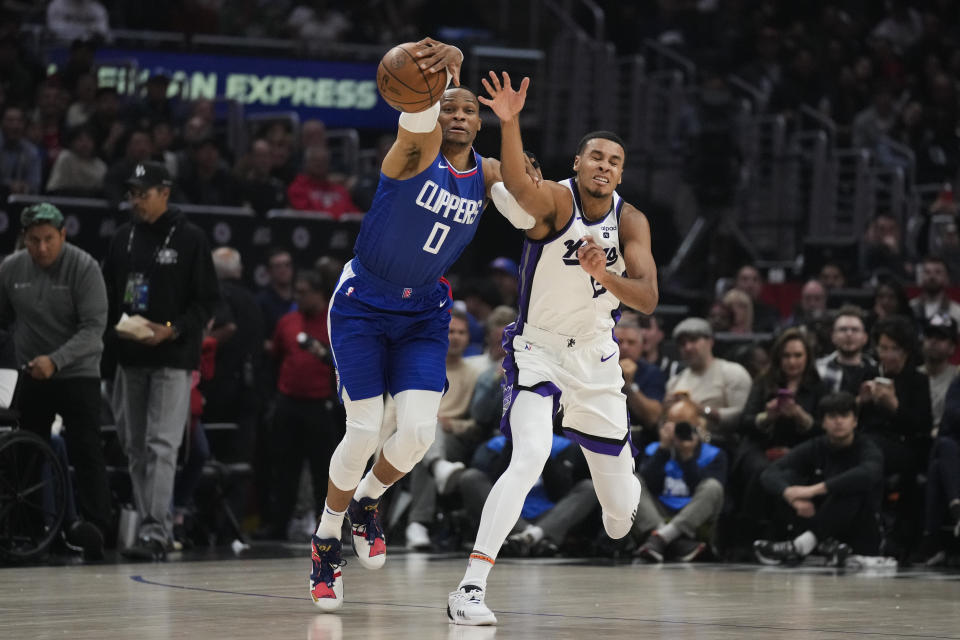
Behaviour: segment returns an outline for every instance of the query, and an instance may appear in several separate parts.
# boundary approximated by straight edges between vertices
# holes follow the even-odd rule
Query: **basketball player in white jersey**
[[[482,83],[491,97],[479,99],[500,117],[502,130],[501,169],[504,184],[520,208],[505,215],[526,234],[522,256],[518,321],[504,332],[505,361],[503,432],[513,440],[513,454],[508,468],[498,480],[486,500],[474,548],[464,578],[448,599],[448,617],[458,625],[495,625],[496,618],[484,602],[487,578],[501,545],[518,518],[526,495],[537,479],[551,450],[552,418],[559,404],[564,408],[563,431],[583,448],[602,510],[603,525],[610,538],[620,539],[630,531],[639,498],[640,484],[634,473],[633,457],[636,452],[630,440],[618,345],[612,335],[621,302],[646,314],[652,313],[658,301],[656,266],[652,256],[649,225],[643,213],[621,199],[615,190],[621,180],[625,157],[624,144],[614,133],[597,131],[583,137],[573,164],[575,177],[560,182],[544,181],[539,188],[525,177],[519,118],[530,81],[525,77],[517,92],[504,72],[502,84],[493,71]]]

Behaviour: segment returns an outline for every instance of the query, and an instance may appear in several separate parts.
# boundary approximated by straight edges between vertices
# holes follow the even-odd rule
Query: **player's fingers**
[[[525,171],[535,185],[539,187],[542,182],[542,174],[539,169],[539,163],[532,160],[530,155],[524,152]]]
[[[422,69],[426,69],[431,68],[444,58],[434,50],[426,50],[423,54],[419,63],[419,67]]]
[[[437,55],[437,49],[425,40],[415,43],[416,49],[414,53],[415,57],[420,59],[427,58]]]
[[[500,81],[495,72],[491,70],[489,73],[493,86],[495,87],[498,92],[502,89]]]
[[[415,43],[417,47],[430,47],[442,44],[430,37],[427,37]],[[417,55],[423,55],[423,52],[418,52]]]
[[[599,258],[599,253],[594,249],[585,246],[581,246],[578,250],[578,258],[582,261],[591,261]]]
[[[451,70],[455,68],[459,69],[461,63],[461,59],[456,49],[448,47],[444,49],[444,53],[437,62],[434,63],[430,72],[437,73],[444,69]]]
[[[590,235],[586,235],[581,238],[581,239],[587,246],[592,245],[598,247],[600,246],[597,244],[595,239]]]
[[[454,64],[447,67],[448,72],[452,78],[453,84],[458,87],[460,86],[460,64]]]
[[[601,249],[600,251],[594,250],[585,250],[583,254],[582,260],[591,263],[600,263],[601,261],[605,261],[605,254]]]
[[[530,84],[530,77],[524,77],[522,81],[518,91],[521,95],[521,96],[525,97],[528,88]]]
[[[492,88],[490,84],[486,78],[482,78],[481,83],[485,90],[489,93],[491,97],[496,97],[496,91]]]
[[[508,72],[504,71],[502,72],[503,78],[503,83],[504,87],[508,87],[512,89],[512,85],[510,77]]]
[[[494,102],[488,98],[484,96],[477,96],[479,102],[484,105],[488,106],[492,108],[494,104]]]

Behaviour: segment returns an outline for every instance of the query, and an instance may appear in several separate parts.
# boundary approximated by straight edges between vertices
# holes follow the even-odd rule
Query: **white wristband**
[[[491,189],[491,198],[500,213],[517,229],[525,230],[533,228],[536,223],[536,219],[524,210],[506,188],[503,182],[496,182]]]
[[[438,117],[440,112],[440,104],[439,101],[427,109],[417,113],[401,113],[399,120],[399,126],[413,133],[429,133],[433,131],[437,124]]]

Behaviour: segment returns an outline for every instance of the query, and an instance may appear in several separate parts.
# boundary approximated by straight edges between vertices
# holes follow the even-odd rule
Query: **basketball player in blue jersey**
[[[383,160],[377,192],[357,238],[354,258],[345,265],[328,310],[328,330],[338,376],[338,389],[346,410],[346,434],[331,458],[326,505],[312,543],[311,597],[317,607],[328,612],[342,606],[341,527],[346,512],[351,524],[354,549],[362,566],[373,569],[384,566],[386,547],[377,509],[381,495],[419,462],[434,439],[439,405],[444,387],[451,291],[443,277],[473,236],[489,193],[500,178],[499,161],[482,157],[471,148],[480,125],[478,97],[458,84],[462,55],[458,49],[428,38],[417,44],[421,68],[431,73],[446,73],[454,83],[428,111],[400,115],[397,139]],[[384,391],[396,398],[398,430],[385,442],[376,464],[364,477],[364,468],[379,443]],[[532,177],[539,177],[527,162]]]
[[[615,133],[595,131],[582,138],[573,165],[575,177],[559,183],[545,180],[539,188],[525,184],[523,154],[518,119],[530,80],[525,78],[516,92],[504,72],[503,85],[492,71],[482,84],[492,98],[479,98],[500,117],[502,132],[501,155],[503,182],[522,210],[505,213],[517,227],[527,230],[522,255],[518,320],[504,331],[504,416],[500,427],[513,441],[513,457],[487,497],[475,543],[464,578],[448,599],[448,618],[458,625],[495,625],[495,614],[485,605],[486,581],[501,545],[519,517],[525,497],[540,475],[551,450],[553,416],[559,404],[564,408],[563,431],[580,445],[589,465],[607,535],[616,540],[629,533],[641,493],[633,462],[636,451],[630,441],[618,346],[612,334],[621,302],[646,314],[653,312],[658,300],[656,265],[652,257],[649,225],[643,213],[621,199],[615,189],[621,181],[625,157],[624,144]]]

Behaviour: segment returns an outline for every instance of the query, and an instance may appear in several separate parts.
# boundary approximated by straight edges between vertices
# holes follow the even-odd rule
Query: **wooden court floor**
[[[45,638],[162,640],[176,638],[293,638],[313,640],[445,639],[458,640],[583,638],[601,640],[616,638],[690,640],[741,639],[865,639],[960,638],[960,574],[887,570],[839,572],[823,568],[780,569],[745,565],[685,565],[599,564],[591,561],[501,560],[490,577],[488,602],[500,620],[495,629],[448,626],[445,613],[446,595],[459,581],[466,561],[459,555],[393,554],[382,571],[370,572],[351,561],[345,568],[345,604],[338,615],[318,614],[307,596],[308,554],[305,546],[301,557],[240,558],[212,561],[173,561],[161,564],[109,564],[0,569],[0,638],[5,640]]]

